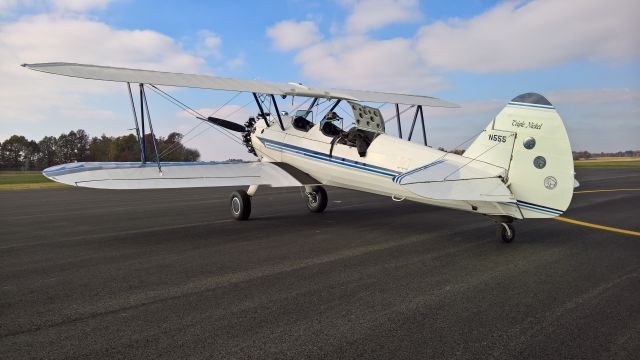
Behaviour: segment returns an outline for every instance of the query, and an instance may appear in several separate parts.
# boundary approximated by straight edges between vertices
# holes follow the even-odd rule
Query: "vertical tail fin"
[[[574,174],[573,159],[569,140],[563,123],[554,106],[544,96],[534,93],[527,93],[514,98],[485,129],[464,154],[465,156],[506,168],[508,176],[507,184],[517,200],[517,204],[524,218],[541,218],[558,216],[566,210],[572,199],[574,183]]]

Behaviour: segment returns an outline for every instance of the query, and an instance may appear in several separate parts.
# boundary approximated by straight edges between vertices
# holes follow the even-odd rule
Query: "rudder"
[[[559,216],[567,209],[572,199],[574,183],[573,157],[568,137],[562,120],[553,105],[539,93],[525,93],[511,100],[508,104],[485,129],[464,154],[464,156],[500,166],[507,170],[507,185],[516,198],[518,207],[524,218],[542,218]]]

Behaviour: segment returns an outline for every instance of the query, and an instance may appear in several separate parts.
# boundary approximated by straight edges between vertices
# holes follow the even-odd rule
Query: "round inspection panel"
[[[533,163],[535,167],[539,169],[543,169],[546,165],[546,159],[542,156],[538,156],[534,159]]]
[[[529,137],[525,139],[523,143],[524,148],[530,150],[534,148],[536,144],[536,140],[532,137]]]

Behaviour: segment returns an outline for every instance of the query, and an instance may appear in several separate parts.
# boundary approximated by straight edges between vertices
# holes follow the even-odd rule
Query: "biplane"
[[[231,216],[239,221],[248,219],[251,212],[251,200],[260,186],[304,188],[308,210],[314,213],[323,213],[329,200],[324,185],[384,195],[396,201],[406,200],[481,214],[498,223],[498,237],[509,243],[515,238],[514,220],[555,217],[563,213],[571,203],[575,181],[571,148],[564,125],[554,106],[544,97],[536,93],[526,93],[513,98],[479,134],[462,155],[440,151],[428,146],[424,122],[424,107],[459,107],[453,103],[426,96],[368,91],[316,88],[297,83],[279,83],[188,74],[66,63],[23,64],[31,70],[72,77],[125,83],[128,90],[136,133],[140,142],[141,162],[90,162],[65,164],[44,169],[43,174],[54,181],[76,186],[109,189],[145,189],[230,186],[242,187],[231,194],[229,202]],[[158,88],[162,86],[222,90],[251,93],[258,112],[243,125],[218,117],[195,116],[228,134],[235,134],[259,161],[247,162],[162,162],[158,152],[145,90],[160,91],[170,99],[185,104]],[[310,103],[291,114],[279,108],[287,97],[305,98]],[[395,115],[385,121],[379,107],[373,107],[372,103],[395,105]],[[408,111],[413,113],[411,127],[405,140],[400,116]],[[419,118],[424,144],[410,142]],[[387,135],[386,126],[395,118],[398,136]],[[137,107],[130,84],[138,84],[140,96]],[[344,130],[344,112],[353,118],[353,125]],[[155,146],[155,159],[147,160],[147,146]],[[152,141],[145,140],[147,123]],[[324,111],[318,111],[318,102],[326,104]]]

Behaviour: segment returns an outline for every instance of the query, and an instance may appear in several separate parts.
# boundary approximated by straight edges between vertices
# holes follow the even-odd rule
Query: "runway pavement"
[[[0,358],[279,358],[398,358],[504,358],[569,358],[636,359],[640,351],[640,237],[595,229],[554,220],[533,220],[516,223],[517,239],[508,245],[496,239],[496,225],[481,216],[333,188],[328,189],[330,202],[325,214],[310,214],[298,189],[260,189],[254,201],[251,221],[230,221],[228,206],[229,189],[199,189],[148,191],[105,191],[74,189],[0,192]],[[639,232],[640,228],[640,191],[624,191],[577,193],[566,218]],[[579,169],[580,190],[640,188],[640,170]]]

